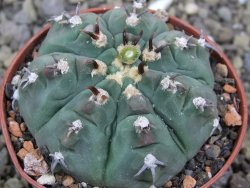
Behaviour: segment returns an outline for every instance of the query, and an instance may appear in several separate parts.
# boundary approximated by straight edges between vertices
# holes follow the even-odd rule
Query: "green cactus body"
[[[180,31],[170,31],[165,23],[151,13],[145,13],[138,16],[133,15],[144,10],[134,9],[129,17],[123,8],[111,10],[102,15],[89,13],[69,18],[62,17],[53,23],[51,28],[41,46],[38,58],[31,62],[23,77],[18,89],[19,93],[19,98],[18,102],[21,113],[29,129],[36,139],[38,146],[46,146],[57,162],[52,162],[53,171],[63,170],[80,182],[84,181],[94,186],[146,188],[153,184],[158,187],[178,173],[184,166],[187,161],[193,157],[208,138],[216,126],[218,115],[216,105],[216,97],[213,91],[213,76],[209,63],[209,54],[207,49],[199,43],[198,39],[190,38]]]

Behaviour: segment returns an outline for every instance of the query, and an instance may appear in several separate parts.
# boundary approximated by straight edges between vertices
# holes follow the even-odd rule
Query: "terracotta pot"
[[[25,58],[32,52],[34,48],[46,35],[51,25],[47,24],[37,33],[33,36],[19,52],[14,59],[6,72],[1,86],[0,97],[0,114],[2,130],[6,143],[10,156],[17,170],[23,178],[27,181],[32,185],[38,188],[46,188],[39,184],[33,179],[24,172],[20,164],[13,146],[11,141],[7,123],[6,104],[5,91],[4,93],[6,83],[9,83],[13,77],[20,65],[24,62]],[[211,178],[202,188],[206,188],[211,186],[214,183],[222,176],[232,163],[239,151],[247,128],[247,119],[248,113],[246,95],[240,79],[237,74],[231,63],[224,53],[222,51],[219,55],[217,52],[213,52],[212,56],[216,57],[220,62],[226,64],[228,68],[229,73],[229,77],[234,78],[236,82],[237,91],[241,102],[240,105],[240,113],[242,117],[243,123],[240,128],[238,137],[231,155],[223,166],[216,175]],[[192,35],[195,37],[200,37],[200,32],[196,29],[190,25],[175,17],[170,17],[169,22],[178,28],[185,31],[188,35]],[[99,14],[103,13],[110,9],[110,8],[97,8],[81,11],[81,13],[93,12]],[[219,48],[216,44],[207,38],[206,37],[207,42],[216,47]]]

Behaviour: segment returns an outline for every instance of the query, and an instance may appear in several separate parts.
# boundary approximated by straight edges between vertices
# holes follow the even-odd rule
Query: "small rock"
[[[25,123],[24,122],[20,124],[20,128],[22,132],[26,131],[27,127]]]
[[[70,176],[66,175],[68,176],[64,176],[62,183],[65,187],[72,185],[74,183],[74,179]]]
[[[233,105],[228,105],[227,107],[227,111],[223,119],[226,125],[231,126],[241,126],[242,124],[242,119],[240,114],[238,113]]]
[[[249,50],[250,41],[250,37],[248,35],[244,34],[239,34],[241,35],[235,35],[234,40],[234,44],[235,46],[240,48],[244,50]]]
[[[11,49],[7,46],[3,45],[5,46],[1,46],[0,49],[0,63],[6,62],[4,61],[9,58],[12,54]]]
[[[23,4],[22,4],[23,6],[21,11],[17,12],[13,19],[16,23],[25,24],[30,24],[38,19],[37,18],[36,12],[34,8],[33,2],[30,0],[25,0]]]
[[[82,182],[80,183],[83,188],[87,188],[88,185],[86,184],[88,183]]]
[[[29,152],[30,152],[35,149],[34,148],[34,147],[32,142],[30,141],[24,141],[23,146],[23,148]]]
[[[24,160],[25,156],[29,153],[26,149],[22,148],[18,151],[17,155],[20,159]]]
[[[24,13],[26,13],[26,16],[27,14],[30,22],[31,23],[37,20],[37,16],[35,8],[32,0],[25,0],[23,4],[23,9]]]
[[[221,0],[205,0],[205,3],[212,6],[216,6],[220,1]]]
[[[8,68],[9,66],[12,62],[12,61],[16,55],[18,53],[16,52],[12,54],[4,61],[3,66],[4,64],[4,68]]]
[[[43,175],[37,179],[37,182],[42,185],[51,185],[55,184],[56,180],[54,175],[50,174],[45,174]]]
[[[207,173],[208,178],[211,179],[212,177],[211,171],[211,167],[207,166],[206,165],[205,170]]]
[[[167,181],[164,185],[165,188],[171,188],[173,184],[172,181]]]
[[[8,158],[8,153],[6,147],[4,147],[4,148],[0,150],[0,177],[5,174],[5,168],[8,162],[9,156]]]
[[[199,8],[197,4],[192,2],[190,2],[186,4],[184,9],[187,14],[189,15],[193,15],[198,13],[199,12]]]
[[[5,141],[2,135],[1,134],[0,132],[0,151],[5,145]]]
[[[196,184],[196,180],[191,176],[185,176],[184,180],[183,181],[183,188],[194,188]]]
[[[217,181],[215,183],[213,186],[213,188],[219,188],[226,187],[224,188],[228,187],[226,185],[228,184],[229,180],[233,173],[231,166],[228,171],[225,172],[221,178]]]
[[[21,138],[23,135],[18,123],[14,121],[10,121],[9,123],[9,127],[8,128],[11,134],[15,136],[16,137],[17,137]]]
[[[220,76],[224,77],[227,77],[228,75],[228,69],[226,65],[221,63],[220,63],[216,64],[215,70],[217,74],[218,73]]]
[[[223,87],[223,89],[225,92],[230,94],[238,92],[236,91],[238,90],[234,87],[228,84],[225,84]]]
[[[246,178],[250,183],[250,172],[248,172],[247,176],[246,174]]]
[[[214,144],[221,136],[222,135],[218,135],[216,136],[211,136],[209,140],[209,144]]]
[[[233,63],[234,67],[238,70],[240,70],[241,69],[243,65],[243,61],[241,57],[240,56],[236,56],[235,58],[234,56]]]
[[[250,52],[249,52],[245,54],[244,59],[244,66],[249,72],[250,70]]]
[[[72,184],[68,187],[71,188],[79,188],[78,184]]]
[[[248,148],[244,148],[243,147],[242,152],[247,160],[250,161],[250,147],[246,147]]]
[[[21,180],[18,179],[14,177],[15,178],[11,178],[6,181],[3,187],[4,188],[24,188],[24,186]]]
[[[212,145],[205,150],[206,156],[210,159],[214,159],[218,158],[219,154],[220,156],[221,148],[219,146],[215,145]]]
[[[61,0],[52,0],[54,1],[48,0],[34,0],[34,3],[41,17],[49,18],[55,15],[59,15],[63,12],[65,8],[64,7],[64,2],[63,4]]]
[[[41,154],[39,154],[38,150],[33,150],[33,151],[27,154],[24,159],[24,171],[28,174],[32,176],[39,176],[47,173],[48,171],[48,166],[43,157]]]
[[[229,93],[223,93],[222,95],[223,99],[225,102],[229,102],[231,99],[231,97]]]
[[[213,35],[214,36],[216,41],[219,42],[223,43],[227,43],[232,41],[234,36],[234,33],[232,29],[227,27],[222,27],[217,30],[214,30]]]
[[[225,21],[230,22],[232,19],[232,13],[230,9],[228,7],[224,6],[222,8],[221,6],[218,10],[218,14],[221,19]]]
[[[249,183],[246,178],[243,177],[243,174],[239,173],[235,174],[234,173],[230,181],[230,187],[235,188],[245,188],[249,187]]]
[[[157,10],[159,9],[164,10],[168,9],[173,2],[173,0],[156,0],[158,1],[154,1],[149,4],[148,8],[150,9]]]

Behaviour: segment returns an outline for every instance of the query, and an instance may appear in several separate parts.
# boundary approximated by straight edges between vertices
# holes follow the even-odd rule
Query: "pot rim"
[[[34,49],[35,45],[45,37],[50,28],[50,24],[47,24],[38,32],[20,49],[5,73],[1,86],[0,93],[0,120],[2,131],[10,157],[15,167],[21,176],[23,178],[29,183],[34,186],[38,188],[46,188],[40,184],[28,175],[24,171],[20,164],[13,146],[7,126],[7,115],[5,110],[6,106],[5,89],[6,83],[10,82],[16,71],[27,55]],[[223,166],[208,182],[204,184],[201,188],[205,188],[209,187],[219,179],[231,165],[234,159],[237,155],[241,147],[247,128],[247,121],[248,115],[247,100],[245,91],[241,81],[234,68],[232,64],[225,54],[221,51],[222,52],[213,52],[211,56],[214,56],[224,64],[228,67],[229,77],[233,77],[236,82],[236,86],[238,93],[238,95],[241,101],[240,106],[240,113],[242,117],[242,125],[240,128],[239,135],[237,139],[231,154]],[[170,16],[168,22],[179,28],[184,30],[187,34],[192,35],[195,37],[199,37],[200,33],[197,29],[192,26],[184,21],[174,16]],[[82,10],[80,14],[92,12],[98,14],[102,14],[114,7],[104,7],[102,8],[94,8]],[[218,49],[221,49],[217,44],[206,37],[206,41]],[[154,12],[153,10],[150,12]]]

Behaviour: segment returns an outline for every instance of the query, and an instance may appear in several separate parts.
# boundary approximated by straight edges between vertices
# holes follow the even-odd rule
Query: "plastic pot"
[[[14,163],[15,167],[22,177],[33,186],[39,188],[46,188],[39,184],[33,179],[25,173],[18,159],[12,143],[10,138],[10,134],[8,130],[6,107],[5,88],[6,84],[10,82],[21,64],[22,64],[27,56],[32,53],[35,46],[43,40],[49,30],[50,26],[51,25],[47,24],[26,43],[22,49],[18,53],[14,59],[6,72],[1,86],[0,95],[0,117],[3,135],[5,139],[8,150],[13,163]],[[247,121],[248,113],[246,95],[242,84],[240,79],[232,65],[230,61],[222,51],[219,55],[217,52],[213,52],[212,55],[214,57],[223,64],[227,65],[229,73],[229,77],[235,79],[238,96],[241,102],[240,105],[240,112],[242,119],[243,124],[240,128],[237,140],[230,156],[227,160],[222,168],[218,171],[216,175],[211,178],[207,183],[202,186],[202,188],[206,188],[209,187],[219,179],[227,170],[232,163],[234,159],[238,153],[241,147],[247,127]],[[200,32],[192,26],[177,18],[170,15],[169,23],[180,29],[185,31],[186,34],[196,37],[200,37]],[[95,8],[81,11],[81,13],[93,12],[99,14],[103,13],[111,9],[110,7],[108,8]],[[216,47],[219,48],[216,44],[207,38],[206,37],[207,42]]]

